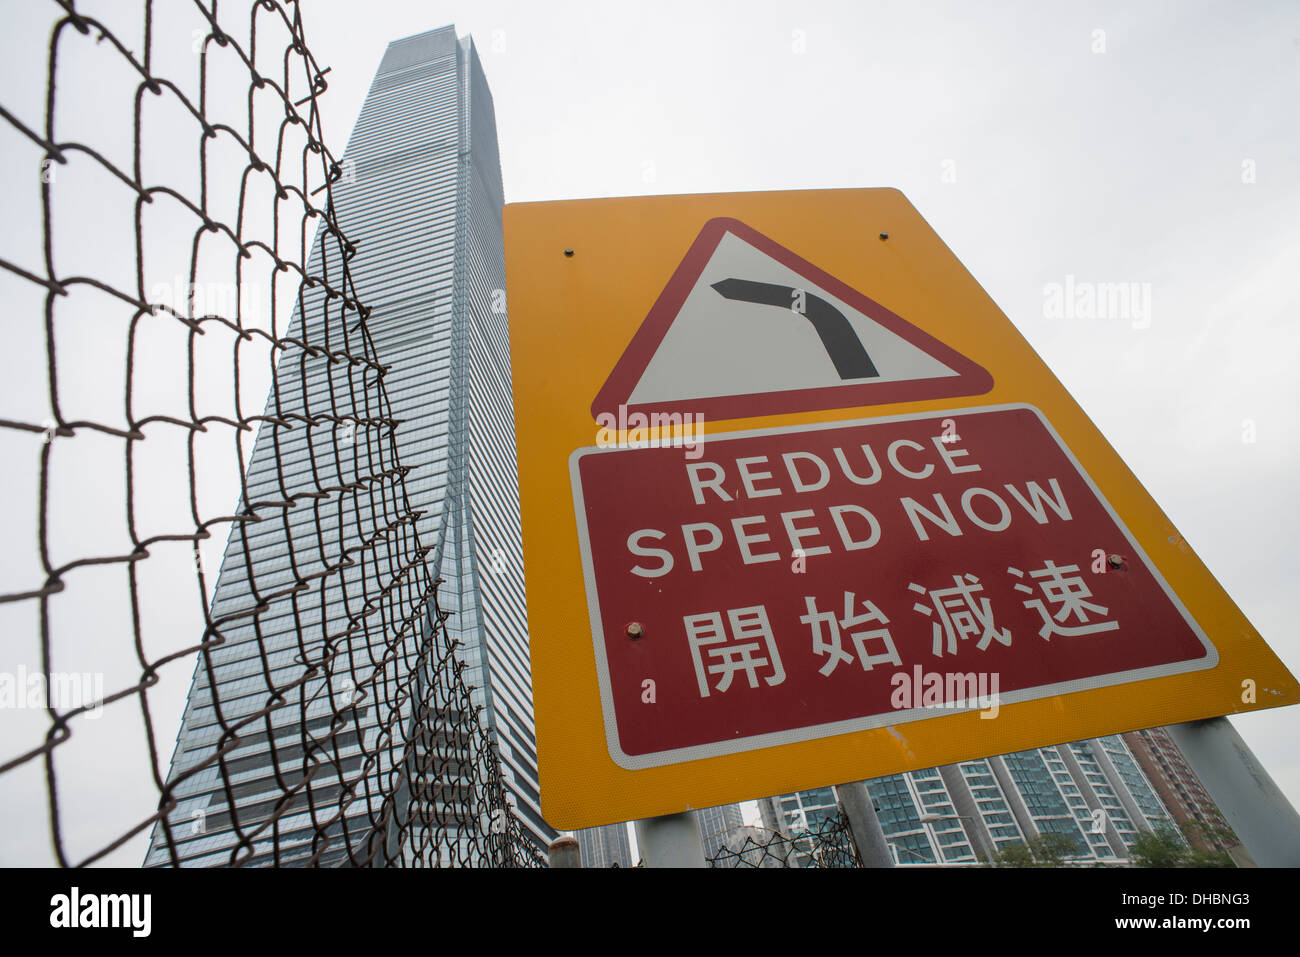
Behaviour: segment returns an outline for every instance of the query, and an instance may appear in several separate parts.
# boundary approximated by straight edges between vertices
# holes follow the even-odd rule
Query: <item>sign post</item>
[[[1268,867],[1300,867],[1300,816],[1227,719],[1220,717],[1169,726],[1170,735],[1256,863]]]
[[[1103,735],[1296,703],[1300,687],[1066,390],[907,200],[893,189],[649,197],[506,206],[505,228],[517,442],[542,808],[551,825],[567,829],[662,815]]]
[[[860,781],[838,785],[836,790],[848,821],[855,846],[862,866],[868,868],[889,868],[894,866],[894,861],[871,799],[865,782]]]
[[[646,866],[653,868],[703,868],[707,866],[703,853],[702,843],[697,820],[692,812],[679,813],[637,820],[635,825],[639,850]]]

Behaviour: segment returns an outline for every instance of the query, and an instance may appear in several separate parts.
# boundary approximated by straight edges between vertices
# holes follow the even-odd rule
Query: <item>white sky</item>
[[[1300,176],[1300,8],[1292,3],[994,3],[849,2],[469,3],[370,2],[359,17],[353,4],[314,0],[308,24],[311,47],[331,72],[325,127],[339,132],[351,125],[388,40],[452,22],[475,38],[494,97],[507,202],[740,190],[893,186],[903,191],[1055,372],[1293,674],[1300,671],[1300,638],[1295,627],[1300,518],[1294,501],[1300,462]],[[1045,318],[1044,285],[1077,281],[1150,283],[1151,323]],[[1238,717],[1233,723],[1292,800],[1300,805],[1300,763],[1293,707]],[[1253,420],[1257,441],[1243,442],[1244,420]],[[1253,161],[1255,183],[1242,182],[1245,161]]]
[[[314,0],[306,6],[308,46],[331,71],[323,103],[325,133],[340,154],[388,41],[450,23],[475,38],[494,97],[507,202],[713,191],[893,186],[904,192],[1060,378],[1290,670],[1300,672],[1295,603],[1300,599],[1300,512],[1293,503],[1300,457],[1300,169],[1300,7],[1293,3],[999,3],[823,2],[491,3]],[[1044,285],[1080,281],[1150,283],[1150,324],[1045,317]],[[1295,709],[1276,709],[1233,720],[1237,728],[1294,803],[1300,804],[1300,756],[1294,743]],[[21,67],[0,67],[5,105]],[[177,672],[175,703],[188,691],[188,665]],[[0,391],[7,408],[18,389],[7,379]],[[3,0],[7,20],[20,6]],[[159,731],[168,755],[173,734]],[[1249,419],[1256,441],[1242,441]]]

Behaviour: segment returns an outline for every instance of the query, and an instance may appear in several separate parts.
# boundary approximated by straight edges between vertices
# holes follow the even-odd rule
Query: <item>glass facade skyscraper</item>
[[[576,830],[573,835],[579,842],[582,866],[588,868],[633,867],[637,863],[633,860],[629,832],[630,825],[626,823]]]
[[[402,464],[412,470],[405,483],[413,508],[424,511],[417,526],[431,570],[444,580],[438,594],[450,638],[458,639],[473,700],[493,733],[515,813],[540,848],[556,835],[540,814],[521,547],[501,220],[503,197],[492,99],[473,43],[447,27],[393,42],[387,48],[343,158],[343,177],[333,188],[334,208],[344,232],[360,251],[349,263],[357,298],[373,310],[366,326],[380,361],[391,368],[385,379]],[[301,644],[321,640],[292,629],[294,620],[334,628],[344,617],[347,588],[327,592],[316,616],[263,614],[260,626],[232,624],[208,668],[200,659],[173,758],[171,779],[193,771],[210,753],[220,734],[213,708],[212,677],[226,721],[264,705],[259,644],[269,651],[278,674],[290,676],[301,666]],[[245,544],[254,556],[258,589],[293,555],[301,575],[318,519],[295,507],[267,528],[240,526],[232,533],[216,588],[212,613],[247,602],[251,584],[242,557]],[[175,789],[180,803],[169,819],[185,864],[228,864],[234,844],[227,795],[213,768],[186,777]],[[249,733],[228,756],[241,826],[267,816],[278,792],[268,737]],[[248,475],[249,500],[280,498],[277,482],[317,448],[310,429],[270,438],[264,428],[254,444]],[[278,361],[275,386],[281,409],[352,399],[323,370],[325,359],[295,356]],[[362,745],[377,733],[373,704],[357,704],[357,730],[339,736],[341,769],[360,773]],[[312,710],[308,684],[301,692],[302,706],[277,711],[276,742],[329,717]],[[310,821],[301,813],[280,818],[280,852],[311,835]],[[157,831],[145,863],[167,863],[170,855]],[[360,821],[368,813],[365,799],[358,799],[345,814]],[[312,261],[333,255],[318,239]],[[343,848],[320,863],[340,863],[347,854]],[[301,314],[295,312],[288,335],[301,331]]]
[[[727,834],[743,825],[743,812],[738,804],[729,804],[700,809],[694,811],[700,835],[703,852],[706,858],[714,857],[725,845]]]

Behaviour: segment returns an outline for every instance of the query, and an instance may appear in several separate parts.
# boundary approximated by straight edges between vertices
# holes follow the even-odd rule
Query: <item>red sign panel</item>
[[[612,758],[624,768],[642,768],[934,717],[968,707],[992,717],[1002,704],[1212,667],[1218,653],[1037,408],[1015,405],[748,432],[650,447],[591,448],[573,453],[571,468],[607,737]]]

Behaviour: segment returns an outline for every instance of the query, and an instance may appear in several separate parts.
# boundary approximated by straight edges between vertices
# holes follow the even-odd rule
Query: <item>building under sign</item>
[[[1046,833],[1061,833],[1075,844],[1074,861],[1122,862],[1140,833],[1176,826],[1174,819],[1121,737],[1115,735],[883,777],[866,782],[881,825],[897,865],[973,864],[1012,845]],[[758,805],[765,827],[794,835],[840,813],[834,787],[764,798]]]

